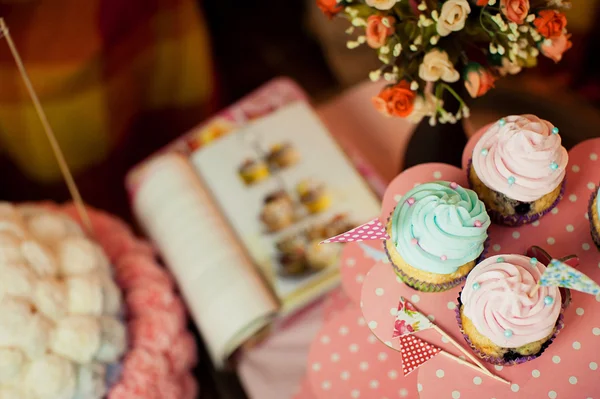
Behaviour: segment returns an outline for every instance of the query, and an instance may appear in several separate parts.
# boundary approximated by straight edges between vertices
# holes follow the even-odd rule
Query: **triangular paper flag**
[[[327,239],[321,242],[321,244],[326,243],[355,242],[369,240],[386,240],[390,238],[386,232],[384,227],[378,218],[376,218],[368,222],[345,233]]]
[[[541,277],[539,281],[539,285],[544,286],[554,286],[567,288],[594,295],[600,294],[600,286],[589,277],[577,270],[558,260],[553,259],[550,263]]]
[[[420,339],[413,335],[404,335],[400,337],[401,354],[402,360],[402,367],[404,375],[406,376],[423,364],[441,352],[441,349]]]
[[[393,334],[392,338],[400,337],[420,331],[434,327],[432,323],[426,316],[421,313],[409,302],[402,296],[400,300],[396,316]]]

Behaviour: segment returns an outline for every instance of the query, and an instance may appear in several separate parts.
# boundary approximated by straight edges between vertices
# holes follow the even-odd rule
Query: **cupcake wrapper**
[[[388,240],[384,240],[384,249],[387,257],[392,265],[397,276],[408,286],[422,292],[441,292],[449,290],[459,285],[466,280],[468,274],[446,283],[440,284],[436,284],[422,281],[409,276],[399,269],[393,262],[387,248],[386,241]],[[475,262],[476,264],[483,260],[487,254],[490,242],[489,236],[484,243],[484,248],[482,252]],[[386,224],[389,223],[392,213],[388,217]]]
[[[458,296],[457,301],[458,305],[455,310],[457,322],[460,330],[465,340],[476,355],[491,364],[505,366],[510,366],[522,364],[540,357],[556,338],[564,326],[564,312],[567,306],[564,302],[563,304],[552,335],[542,346],[540,352],[534,355],[524,356],[508,361],[503,358],[494,357],[486,354],[478,350],[472,343],[468,335],[464,332],[462,322],[460,311],[462,305],[461,298],[462,289]]]
[[[519,226],[532,223],[536,221],[548,213],[558,205],[564,195],[566,184],[566,177],[562,180],[560,193],[551,206],[542,212],[532,215],[503,215],[502,213],[489,209],[487,209],[488,214],[492,222],[496,224],[508,226]],[[472,190],[472,186],[469,178],[472,165],[472,160],[469,160],[467,168],[467,177],[469,184],[469,186]]]
[[[597,231],[594,224],[592,208],[595,200],[597,196],[597,187],[595,188],[590,198],[588,206],[588,220],[589,220],[591,236],[597,248],[600,250],[600,232]]]

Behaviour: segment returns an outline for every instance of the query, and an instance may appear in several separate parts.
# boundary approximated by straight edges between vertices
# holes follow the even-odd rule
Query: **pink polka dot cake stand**
[[[399,354],[379,342],[366,325],[366,321],[358,307],[354,306],[339,314],[323,327],[312,344],[308,360],[308,378],[314,395],[318,398],[363,398],[370,399],[417,398],[417,377],[416,372],[405,377],[403,376]]]
[[[517,366],[503,367],[483,363],[490,371],[510,381],[510,385],[500,383],[479,372],[463,366],[443,356],[436,356],[405,378],[402,374],[399,339],[392,339],[394,322],[400,296],[404,296],[462,346],[469,351],[456,322],[456,305],[461,286],[442,293],[421,293],[403,284],[385,258],[381,240],[362,243],[348,243],[343,253],[341,270],[343,286],[351,299],[356,300],[357,289],[361,293],[359,302],[363,317],[352,306],[330,319],[314,342],[309,359],[308,376],[314,395],[319,398],[349,398],[356,397],[379,398],[497,398],[600,398],[600,319],[594,316],[600,309],[600,302],[592,296],[573,291],[571,304],[564,314],[565,327],[540,358]],[[591,239],[587,212],[588,200],[600,178],[600,138],[581,143],[571,150],[564,198],[553,211],[533,224],[514,228],[492,225],[489,230],[490,242],[488,256],[503,253],[524,253],[533,245],[541,246],[557,259],[574,253],[580,258],[578,269],[596,281],[600,281],[600,256]],[[385,193],[380,220],[385,221],[401,196],[417,184],[438,180],[452,181],[467,187],[466,171],[445,164],[423,164],[405,171],[392,182]],[[462,353],[433,329],[416,333],[419,338],[459,357]],[[465,167],[479,133],[468,143],[463,160]],[[380,353],[385,353],[390,363],[374,361]],[[398,374],[390,383],[391,363]],[[370,388],[370,380],[378,381],[378,391]],[[349,351],[354,343],[361,349],[354,352]],[[366,254],[363,244],[368,244],[371,249]]]

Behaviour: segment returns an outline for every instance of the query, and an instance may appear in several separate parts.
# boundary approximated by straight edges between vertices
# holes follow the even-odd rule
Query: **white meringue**
[[[105,272],[97,273],[101,283],[103,300],[103,314],[113,316],[117,315],[121,312],[123,303],[122,294],[120,289],[113,280],[112,276]]]
[[[72,399],[75,393],[76,383],[75,368],[73,364],[66,359],[53,354],[48,354],[43,357],[32,362],[28,365],[24,376],[23,385],[23,391],[31,396],[32,399]]]
[[[22,218],[26,221],[32,217],[41,214],[51,212],[46,207],[33,203],[23,203],[21,204],[15,205],[15,209],[19,212]]]
[[[100,347],[100,324],[97,318],[90,316],[67,316],[59,321],[52,333],[50,343],[50,347],[53,352],[79,364],[83,364],[90,363]]]
[[[99,266],[99,262],[97,245],[93,243],[85,237],[70,237],[61,241],[58,245],[59,272],[64,276],[77,275],[89,273],[93,271]]]
[[[102,287],[100,277],[96,274],[86,274],[88,275],[74,276],[64,279],[65,283],[68,301],[68,312],[72,314],[87,315],[94,315],[98,316],[102,314],[103,300]]]
[[[105,366],[97,363],[93,363],[88,365],[78,367],[77,374],[77,386],[75,395],[73,399],[102,399],[107,392],[106,384],[105,380],[106,376],[106,370]]]
[[[62,218],[64,223],[67,230],[68,236],[74,236],[85,237],[85,234],[80,225],[71,218],[68,216],[64,214],[58,214],[58,216]]]
[[[101,332],[100,339],[100,347],[95,357],[96,360],[102,363],[112,363],[117,361],[124,353],[126,348],[127,332],[124,324],[111,317],[100,317],[100,328]]]
[[[19,347],[21,342],[21,337],[24,331],[28,329],[33,317],[32,309],[29,303],[23,300],[9,297],[5,297],[0,303],[0,347]]]
[[[24,354],[21,350],[14,348],[0,348],[0,385],[10,383],[18,377],[26,361],[26,358]]]
[[[27,225],[31,234],[38,240],[48,244],[52,244],[65,238],[68,234],[67,226],[65,225],[64,220],[59,214],[51,212],[41,212],[43,213],[36,214],[30,217],[27,221]]]
[[[104,250],[100,245],[96,244],[94,244],[96,249],[96,253],[98,264],[98,269],[107,273],[112,274],[112,269],[110,263],[110,261]]]
[[[50,276],[56,276],[58,268],[56,258],[52,251],[45,246],[31,239],[27,239],[21,243],[21,251],[31,268],[35,271],[37,275],[41,277]]]
[[[27,265],[21,264],[4,264],[0,263],[0,296],[4,295],[8,295],[25,299],[31,298],[33,291],[36,278],[35,274],[29,269]]]
[[[39,312],[43,314],[51,320],[56,321],[63,317],[67,314],[68,300],[65,284],[61,281],[51,277],[40,279],[35,283],[33,294],[33,302]]]
[[[22,239],[25,235],[26,227],[23,219],[20,214],[15,207],[11,204],[7,202],[0,202],[0,231],[5,232],[10,232]]]
[[[36,359],[42,356],[46,353],[53,325],[51,321],[39,313],[35,313],[32,317],[26,329],[20,333],[21,337],[20,342],[20,346],[30,359]]]
[[[1,231],[0,234],[0,263],[6,264],[9,263],[20,263],[26,261],[21,252],[20,246],[22,240],[11,232]]]

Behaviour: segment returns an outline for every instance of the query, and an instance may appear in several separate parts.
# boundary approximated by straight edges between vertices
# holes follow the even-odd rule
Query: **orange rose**
[[[394,27],[395,20],[394,17],[387,16],[385,17],[378,15],[372,15],[367,19],[366,36],[367,44],[371,47],[375,49],[382,47],[385,43],[388,37],[393,34],[395,30]],[[384,19],[387,20],[387,26],[383,23]]]
[[[494,85],[495,79],[491,72],[479,64],[475,63],[471,63],[466,68],[464,76],[465,86],[469,94],[473,98],[480,97],[487,93]]]
[[[316,3],[319,9],[330,19],[341,11],[343,10],[343,6],[338,4],[336,0],[317,0]]]
[[[376,109],[387,116],[407,117],[412,113],[416,96],[416,93],[410,89],[410,84],[406,81],[402,81],[394,86],[384,88],[377,97],[374,97],[372,101]]]
[[[564,53],[565,52],[572,47],[572,42],[569,40],[571,36],[570,34],[563,34],[557,38],[551,39],[546,39],[542,44],[540,49],[543,55],[551,59],[557,63],[561,60]]]
[[[530,5],[528,0],[501,0],[501,11],[509,20],[518,24],[522,24],[525,20],[529,12]]]
[[[565,15],[555,10],[543,10],[539,12],[539,16],[535,19],[534,24],[540,34],[544,37],[550,39],[558,37],[562,35],[565,28],[566,28],[567,22]]]
[[[479,6],[485,6],[487,5],[489,0],[477,0],[477,1],[476,5]]]

